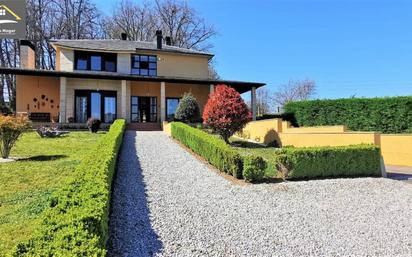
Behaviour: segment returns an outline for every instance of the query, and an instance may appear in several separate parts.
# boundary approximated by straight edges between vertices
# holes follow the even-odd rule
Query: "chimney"
[[[121,33],[121,39],[123,40],[127,40],[127,34],[125,33]]]
[[[31,41],[27,40],[21,40],[20,43],[20,68],[27,69],[35,69],[35,47],[33,43]]]
[[[166,45],[171,46],[171,37],[170,36],[166,36],[165,39]]]
[[[156,32],[157,44],[157,49],[162,49],[162,32],[161,30],[157,30]]]

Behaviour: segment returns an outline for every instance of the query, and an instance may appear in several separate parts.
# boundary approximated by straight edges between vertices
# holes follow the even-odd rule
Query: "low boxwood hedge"
[[[276,151],[276,169],[288,179],[303,179],[314,178],[337,177],[377,176],[381,176],[380,151],[378,147],[371,145],[352,145],[350,146],[324,147],[292,148],[283,148]]]
[[[237,178],[242,178],[242,170],[243,166],[242,162],[242,158],[238,152],[229,145],[228,145],[222,140],[201,130],[192,127],[186,124],[179,122],[173,122],[171,125],[171,131],[172,137],[176,139],[196,153],[205,159],[211,164],[221,171],[232,175]]]
[[[14,251],[12,256],[104,256],[106,252],[106,245],[108,237],[108,219],[112,179],[114,175],[117,157],[120,148],[125,127],[125,120],[116,120],[111,126],[109,132],[103,136],[95,148],[86,156],[68,179],[67,183],[53,194],[50,206],[43,214],[41,225],[32,238],[27,242],[18,244]]]

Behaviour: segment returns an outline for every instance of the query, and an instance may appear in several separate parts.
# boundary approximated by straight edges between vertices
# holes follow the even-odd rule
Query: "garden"
[[[88,256],[104,252],[107,236],[108,210],[111,180],[114,173],[117,154],[120,146],[125,125],[125,120],[118,120],[111,126],[109,131],[96,133],[72,131],[63,133],[57,129],[43,128],[36,131],[31,130],[30,122],[24,117],[0,116],[0,134],[1,142],[0,151],[2,155],[0,166],[0,247],[0,256],[10,254],[14,256],[38,256],[53,255],[66,256],[75,252],[84,253]]]
[[[252,182],[258,182],[276,179],[285,180],[340,177],[381,176],[380,157],[380,150],[377,146],[364,144],[347,146],[325,147],[309,147],[303,148],[266,146],[250,142],[236,137],[235,133],[240,131],[251,119],[251,114],[243,100],[235,90],[224,85],[219,85],[209,99],[202,114],[203,124],[196,123],[200,116],[196,101],[190,94],[183,97],[176,112],[176,118],[178,122],[171,123],[171,136],[221,171],[229,174],[237,178]]]

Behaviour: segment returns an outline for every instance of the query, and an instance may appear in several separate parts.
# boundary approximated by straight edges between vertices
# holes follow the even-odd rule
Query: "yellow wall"
[[[60,92],[60,82],[59,78],[46,77],[30,76],[16,75],[16,112],[20,113],[23,112],[43,112],[50,113],[53,120],[57,121],[59,111],[60,97],[59,90]],[[37,102],[33,101],[36,97]],[[42,99],[42,95],[44,95],[44,99]]]
[[[249,122],[243,130],[239,133],[237,133],[237,136],[247,139],[266,144],[275,141],[279,142],[279,138],[278,133],[282,126],[282,119],[269,119],[265,120]]]
[[[373,132],[347,132],[344,126],[305,127],[296,128],[292,128],[290,123],[276,119],[249,122],[242,132],[237,135],[243,138],[253,140],[257,142],[267,144],[276,139],[281,146],[309,147],[314,146],[337,146],[359,144],[365,143],[380,146],[382,155],[386,164],[404,166],[412,166],[412,135],[394,134],[396,135],[385,135]]]
[[[344,133],[324,133],[320,132],[318,133],[280,133],[281,145],[284,146],[307,147],[312,146],[339,146],[359,144],[365,143],[366,144],[377,144],[379,141],[379,133],[358,133],[354,132]]]
[[[162,126],[163,132],[167,134],[169,136],[171,136],[171,123],[164,121],[166,122],[163,122]]]
[[[385,164],[396,165],[408,166],[412,166],[412,134],[406,134],[404,135],[400,134],[394,135],[381,135],[381,147],[382,155],[384,156]]]

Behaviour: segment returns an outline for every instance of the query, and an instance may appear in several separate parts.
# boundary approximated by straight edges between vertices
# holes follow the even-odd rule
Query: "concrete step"
[[[152,123],[131,123],[127,124],[126,130],[144,131],[161,131],[161,124],[159,123],[154,122]]]

